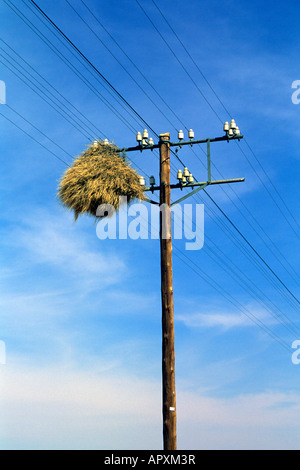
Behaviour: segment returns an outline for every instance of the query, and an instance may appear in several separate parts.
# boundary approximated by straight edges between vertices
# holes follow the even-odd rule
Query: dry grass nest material
[[[119,209],[119,196],[127,196],[128,203],[132,200],[144,200],[145,198],[142,187],[139,181],[140,176],[117,152],[117,147],[113,144],[105,144],[100,140],[97,145],[93,144],[75,160],[72,166],[65,173],[61,179],[58,190],[58,197],[63,205],[67,208],[74,211],[75,221],[80,214],[87,213],[92,216],[96,217],[96,212],[99,205],[104,204],[111,204],[116,210]]]

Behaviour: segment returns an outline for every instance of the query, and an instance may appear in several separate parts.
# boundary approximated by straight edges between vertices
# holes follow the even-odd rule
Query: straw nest
[[[76,221],[78,216],[85,213],[95,217],[98,206],[102,204],[111,204],[117,211],[119,208],[119,196],[127,196],[128,203],[132,200],[144,200],[145,198],[142,187],[139,180],[140,176],[117,152],[117,147],[113,144],[104,144],[101,140],[87,148],[74,162],[72,166],[65,173],[61,179],[58,190],[58,197],[61,203],[67,208],[74,211]]]

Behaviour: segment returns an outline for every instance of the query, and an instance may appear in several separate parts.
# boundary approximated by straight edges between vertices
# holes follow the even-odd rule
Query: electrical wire
[[[33,67],[19,54],[6,42],[1,38],[0,39],[5,45],[8,48],[31,70],[49,87],[64,101],[63,106],[68,106],[73,109],[73,113],[76,112],[90,125],[89,130],[95,133],[103,139],[108,138],[103,132],[103,131],[96,127],[94,123],[88,119],[88,117],[84,114],[75,106],[63,95],[44,77]],[[14,60],[14,63],[16,63],[16,58],[12,58],[12,56],[8,56]],[[81,125],[84,123],[81,119]],[[4,52],[8,55],[6,51]],[[31,77],[34,78],[32,74]],[[92,127],[94,128],[92,131]],[[45,86],[42,87],[46,88]],[[4,49],[1,50],[4,51]],[[25,68],[22,69],[25,70]]]
[[[60,58],[85,85],[108,107],[129,130],[136,133],[136,129],[132,127],[130,123],[119,112],[92,84],[87,78],[83,76],[81,72],[71,63],[51,41],[47,38],[10,0],[3,0],[12,11],[36,34],[52,51],[56,55]],[[86,64],[81,62],[80,62],[84,67],[84,68],[91,73]],[[127,114],[128,112],[127,108],[123,105],[119,103]],[[107,90],[111,97],[116,98],[111,91]],[[98,75],[96,78],[100,84],[104,84],[99,79]],[[70,51],[74,57],[76,57],[75,53]],[[59,41],[64,45],[62,40]],[[34,12],[35,16],[37,14]]]
[[[42,147],[48,152],[67,166],[71,169],[71,165],[64,160],[51,150],[22,128],[4,114],[0,112],[0,115],[3,117],[21,131],[31,139]],[[54,141],[30,121],[8,104],[4,105],[9,108],[13,113],[17,115],[47,139],[62,151],[69,156],[73,158],[73,156]],[[135,165],[139,170],[144,175],[149,178],[149,175],[141,168],[135,163]]]
[[[0,47],[1,50],[12,59],[13,63],[0,53],[0,57],[4,58],[5,62],[0,60],[1,63],[6,67],[35,93],[57,112],[85,137],[90,141],[102,136],[102,139],[107,137],[103,134],[101,130],[95,127],[96,131],[86,124],[82,119],[75,116],[74,112],[68,108],[66,104],[61,101],[53,92],[48,90],[46,86],[39,81],[18,62],[17,59],[12,57]],[[55,88],[51,85],[52,89],[66,100]],[[39,83],[37,86],[35,82]],[[11,67],[8,66],[9,63]]]
[[[300,301],[299,300],[290,290],[286,285],[273,270],[252,245],[240,231],[236,226],[221,208],[216,202],[208,193],[205,189],[203,189],[204,193],[208,196],[210,200],[217,208],[238,233],[245,242],[258,257],[269,270],[276,278],[284,288],[299,305],[300,305]]]
[[[288,344],[284,341],[259,319],[238,301],[237,301],[229,294],[225,291],[223,287],[218,284],[215,280],[202,271],[200,271],[199,267],[191,258],[186,255],[175,246],[174,245],[175,250],[174,255],[178,257],[184,264],[187,267],[193,271],[203,280],[208,284],[229,302],[236,308],[242,312],[245,315],[260,328],[264,330],[268,334],[283,347],[290,352],[290,348]],[[180,256],[178,253],[179,250]]]
[[[151,128],[148,125],[147,127]],[[29,0],[32,1],[32,0]],[[32,2],[35,3],[35,2]],[[75,47],[77,47],[75,46]],[[77,48],[76,49],[77,49]],[[145,122],[145,121],[144,121]],[[146,123],[147,124],[147,123]]]
[[[226,107],[207,79],[204,74],[183,43],[168,20],[154,0],[152,2],[159,12],[183,48],[186,53],[201,75],[227,114],[231,117],[231,114]],[[270,184],[292,219],[299,229],[300,226],[274,184],[268,174],[263,167],[260,161],[255,154],[252,148],[244,136],[244,140],[246,145],[252,154]],[[252,169],[264,187],[270,197],[298,239],[300,239],[299,234],[296,232],[284,213],[258,173],[248,157],[244,152],[238,142],[236,143]],[[171,46],[167,42],[159,30],[141,5],[138,0],[135,0],[160,36],[169,49],[176,58],[194,84],[195,82],[182,63],[177,57]],[[208,101],[205,99],[210,108],[213,109],[214,113],[218,119],[222,122],[221,118]],[[203,95],[202,91],[196,86],[202,97]]]
[[[165,39],[161,33],[138,0],[136,0],[136,2],[139,6],[152,25],[159,35],[165,44],[176,60],[181,66],[185,72],[189,77],[198,91],[213,113],[223,125],[223,122],[221,118],[217,112],[215,110],[207,99],[198,85],[192,77],[189,72],[184,65],[180,60],[177,55],[166,40]]]
[[[188,267],[194,271],[198,275],[216,290],[225,298],[245,315],[253,322],[267,333],[280,344],[284,347],[289,350],[289,348],[286,343],[258,318],[229,294],[214,280],[206,273],[200,274],[198,265],[191,259],[183,253],[180,249],[175,246],[176,251],[176,255],[182,260],[181,256],[183,256],[189,260]],[[48,152],[67,166],[70,167],[70,165],[53,152],[6,116],[0,112],[0,114],[12,124],[24,133]],[[53,143],[67,154],[69,153],[57,144],[43,132],[41,131],[27,119],[25,118],[11,107],[9,108],[28,123],[50,141]],[[192,263],[194,267],[191,267],[190,263]],[[294,333],[294,330],[289,330]],[[181,253],[179,256],[177,252]],[[286,324],[283,326],[287,326]]]
[[[83,0],[81,2],[97,22],[104,30],[114,42],[130,62],[142,76],[162,100],[161,96],[152,85],[124,50],[113,37]],[[226,112],[230,115],[224,104],[220,99],[215,91],[184,45],[156,3],[152,0],[154,4],[184,49],[212,91]],[[69,0],[65,0],[68,4],[81,20],[96,37],[99,41],[129,75],[139,88],[144,92],[143,88],[139,84],[121,63],[92,28],[88,24],[74,7],[70,4]],[[277,254],[272,251],[268,243],[266,243],[257,230],[252,225],[249,221],[225,190],[221,187],[223,191],[235,206],[242,216],[261,239],[267,248],[276,258],[284,269],[285,269],[295,282],[297,282],[294,277],[278,257]],[[288,264],[297,276],[298,275],[290,264],[282,254],[279,249],[265,232],[257,220],[255,219],[253,215],[240,199],[236,192],[232,189],[234,193],[238,198],[244,207],[260,228],[268,239],[283,258],[286,264]],[[167,117],[163,114],[164,116],[176,131],[176,128]],[[161,111],[155,104],[151,98],[146,93],[146,95],[157,108]],[[169,110],[173,110],[167,104],[165,100],[162,101],[168,106]],[[181,124],[187,129],[187,127],[181,120]],[[177,115],[174,112],[173,114],[179,119]],[[197,154],[194,152],[197,157],[199,158]],[[225,178],[221,175],[223,179]]]
[[[15,110],[9,105],[7,105],[8,108],[24,120],[29,124],[36,130],[49,140],[49,141],[55,145],[61,150],[67,154],[67,155],[71,157],[73,156],[59,145],[57,144],[42,131],[39,129],[34,125],[26,118],[20,114],[20,113]],[[218,249],[222,254],[223,257],[226,256],[225,253],[223,253],[218,247]],[[240,274],[243,274],[241,270],[235,265],[235,267],[239,269]],[[216,255],[212,249],[208,249],[215,255]],[[230,271],[227,271],[231,276],[232,278],[232,275]],[[219,258],[220,259],[223,261],[223,265],[224,263],[223,259]],[[250,281],[251,283],[251,281],[248,277],[248,281]],[[253,290],[252,288],[252,292],[254,292]]]
[[[77,130],[88,140],[92,140],[91,134],[88,134],[82,129],[76,125],[76,121],[68,118],[68,114],[65,109],[58,105],[52,100],[47,98],[44,92],[38,87],[21,72],[18,72],[25,77],[25,79],[20,76],[17,72],[7,65],[7,60],[7,58],[5,62],[1,60],[0,61],[5,67],[9,70],[25,84],[51,107],[59,114]],[[29,84],[29,83],[33,83],[33,87]],[[14,64],[11,65],[16,68]],[[30,81],[28,84],[26,80]],[[0,53],[0,57],[4,57],[1,55]],[[41,91],[41,93],[38,92]]]
[[[60,29],[46,14],[33,0],[29,0],[38,10],[43,16],[59,33],[67,42],[68,44],[72,46],[76,53],[77,51],[82,59],[83,57],[86,63],[92,66],[93,71],[94,71],[103,78],[105,83],[109,84],[110,88],[115,89],[113,86],[101,73],[85,56]],[[144,125],[152,132],[157,137],[159,137],[158,132],[154,131],[150,124],[149,124],[142,118],[140,116],[138,112],[128,103],[130,110],[132,110],[136,116],[140,117]],[[127,105],[127,100],[118,92],[116,91],[118,97],[120,97],[123,102]],[[183,166],[183,162],[177,154],[177,153],[172,151],[173,154]],[[8,0],[2,0],[6,3],[8,1],[11,3],[13,3]],[[24,0],[21,1],[28,7]],[[33,13],[37,16],[35,12]],[[23,20],[23,18],[19,15]],[[57,48],[56,49],[57,52]]]
[[[130,57],[122,47],[116,40],[113,35],[111,35],[109,31],[83,0],[80,0],[81,2],[95,20],[107,34],[114,43],[138,72],[145,81],[159,98],[183,127],[185,127],[187,131],[189,129],[185,125],[181,120],[181,119],[174,111],[169,105],[166,101],[152,84],[147,77]],[[179,130],[175,127],[177,131]]]
[[[64,160],[57,155],[36,139],[26,131],[19,126],[9,118],[2,113],[0,111],[0,115],[8,121],[25,134],[31,139],[42,147],[48,152],[52,155],[57,159],[67,166],[70,167],[70,165]]]
[[[223,297],[232,305],[244,315],[253,323],[254,323],[261,329],[271,337],[286,350],[290,353],[290,348],[289,344],[285,342],[282,338],[275,333],[260,319],[249,310],[249,309],[245,307],[230,294],[218,283],[210,276],[202,270],[200,270],[199,266],[179,248],[175,245],[174,240],[172,244],[174,250],[173,254],[182,261],[186,269],[190,269],[206,283],[209,285]],[[290,329],[290,332],[295,333],[295,331]],[[144,220],[142,216],[140,217]],[[149,227],[144,227],[147,229]]]
[[[145,126],[149,128],[149,130],[158,137],[158,135],[153,129],[142,117],[130,104],[118,91],[112,84],[86,56],[62,31],[49,17],[33,0],[28,0],[39,12],[53,27],[63,38],[76,52],[93,70],[110,89],[116,94],[141,122],[143,122]]]
[[[209,241],[218,251],[220,255],[206,243],[200,252],[204,252],[212,259],[236,282],[249,294],[253,296],[254,295],[255,300],[259,299],[260,301],[272,315],[278,320],[291,332],[295,334],[299,334],[300,330],[282,310],[278,308],[270,298],[257,286],[254,283],[224,252],[206,235],[205,239]],[[184,213],[184,217],[190,220],[197,230],[202,227],[197,227],[196,223]],[[175,215],[174,217],[174,223],[181,229],[182,227],[178,224]],[[203,264],[203,259],[200,263]]]
[[[241,198],[238,193],[234,190],[232,185],[228,185],[229,190],[233,193],[234,197],[238,200],[243,207],[246,212],[246,216],[243,212],[233,199],[228,193],[222,185],[220,185],[220,189],[228,198],[245,221],[251,228],[260,239],[268,250],[277,260],[280,264],[282,268],[286,271],[296,284],[299,285],[299,281],[300,277],[293,267],[284,255],[278,246],[270,237],[266,232],[260,223],[249,208],[246,205]],[[213,162],[211,162],[212,168],[214,168],[222,180],[226,178],[217,168]],[[191,148],[192,151],[201,164],[206,170],[206,166],[205,165],[197,153]],[[253,221],[260,231],[257,230],[249,220],[249,215]],[[207,155],[200,145],[200,149],[205,156]],[[262,237],[261,232],[268,239],[267,241]],[[275,251],[271,248],[270,244],[274,247]],[[214,175],[212,173],[212,178],[215,179]],[[280,256],[282,258],[282,262],[280,258]],[[298,278],[297,280],[295,276]]]
[[[152,25],[166,45],[170,51],[179,63],[194,84],[201,95],[205,100],[221,123],[223,121],[218,114],[211,105],[205,97],[203,93],[193,79],[188,71],[169,44],[165,39],[159,30],[149,16],[138,0],[135,1],[139,6]],[[256,249],[255,252],[263,262],[271,271],[288,292],[289,292],[300,306],[300,302],[295,296],[287,287],[285,284],[276,274],[259,254]],[[231,223],[242,237],[247,243],[253,250],[253,246],[246,239],[237,228],[234,223],[230,221]],[[277,206],[281,212],[285,219],[289,224],[298,238],[299,238],[298,234],[295,231],[282,212],[278,205]],[[244,152],[242,151],[246,158],[257,175],[260,178],[258,174]],[[228,222],[230,220],[227,215],[222,211],[223,215],[227,217]],[[214,200],[214,204],[220,209],[217,203]],[[208,193],[204,190],[205,194],[208,195]],[[213,201],[213,199],[209,196],[210,200]],[[275,203],[276,203],[271,194],[270,194]],[[238,142],[237,145],[241,148]],[[159,9],[160,13],[162,11]],[[261,179],[259,180],[263,183]],[[265,189],[269,192],[267,188]]]
[[[137,81],[128,70],[112,52],[106,45],[95,31],[80,14],[76,9],[69,1],[70,0],[65,0],[66,2],[74,12],[80,19],[90,31],[103,46],[112,56],[129,77],[132,79],[135,84],[149,100],[162,115],[169,123],[178,133],[178,130],[173,124],[149,95],[144,89]]]
[[[210,218],[229,238],[233,243],[258,271],[267,279],[277,292],[281,294],[288,303],[298,312],[299,308],[285,290],[283,290],[280,284],[276,283],[276,281],[270,273],[264,266],[260,264],[259,260],[250,249],[243,245],[238,237],[232,229],[231,226],[227,226],[225,223],[211,207],[207,205],[205,201],[197,194],[193,196],[193,197],[203,203],[205,202],[206,213]]]

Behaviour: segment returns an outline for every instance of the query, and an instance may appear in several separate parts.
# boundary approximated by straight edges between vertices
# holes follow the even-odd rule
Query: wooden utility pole
[[[160,135],[160,208],[160,236],[161,258],[161,287],[162,309],[162,358],[163,406],[163,430],[164,450],[177,450],[177,444],[176,419],[177,418],[176,405],[175,378],[175,345],[174,322],[173,284],[172,261],[171,215],[170,207],[171,203],[170,170],[170,133]]]
[[[175,346],[174,323],[173,284],[172,259],[171,213],[171,189],[193,189],[190,193],[186,194],[177,200],[172,205],[180,203],[187,198],[192,196],[206,187],[212,185],[241,182],[246,179],[242,178],[215,180],[211,181],[211,160],[210,143],[215,142],[221,142],[233,140],[239,140],[243,138],[233,118],[230,124],[226,121],[224,125],[225,136],[195,140],[193,129],[189,130],[189,141],[183,141],[184,137],[182,130],[178,132],[178,142],[170,142],[170,133],[159,134],[159,143],[155,145],[152,138],[148,140],[148,131],[145,129],[142,135],[139,131],[136,137],[139,146],[118,149],[118,153],[159,149],[160,155],[160,185],[156,187],[154,175],[150,177],[150,186],[145,186],[145,179],[141,177],[140,182],[144,186],[144,191],[154,192],[159,190],[160,196],[160,237],[161,259],[161,287],[162,309],[162,362],[163,436],[164,450],[177,450],[177,439],[176,424],[177,416],[175,382]],[[198,144],[207,144],[207,181],[196,182],[186,167],[183,172],[179,170],[177,174],[178,183],[170,184],[170,147],[192,146]],[[147,198],[150,203],[157,204],[157,202]]]

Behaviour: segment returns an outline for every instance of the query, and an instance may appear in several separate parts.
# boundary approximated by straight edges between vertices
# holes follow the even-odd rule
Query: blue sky
[[[298,23],[300,8],[295,2],[239,2],[238,7],[227,1],[175,2],[163,0],[158,5],[190,54],[190,58],[151,0],[139,1],[169,46],[163,40],[135,0],[85,1],[86,5],[106,29],[102,28],[80,0],[69,2],[84,19],[84,23],[65,0],[38,0],[40,6],[149,125],[158,133],[170,132],[172,142],[177,140],[177,130],[194,128],[196,139],[223,135],[222,122],[234,117],[246,139],[240,142],[212,144],[213,178],[245,177],[245,182],[231,187],[210,187],[207,192],[274,272],[270,271],[205,193],[186,201],[205,206],[205,240],[203,250],[187,252],[183,241],[174,240],[174,282],[178,443],[179,449],[298,449],[300,408],[299,381],[300,365],[292,364],[292,343],[300,338],[299,299],[299,132],[300,106],[292,103],[292,82],[300,79],[298,51],[300,38]],[[157,240],[98,240],[93,219],[83,216],[75,223],[72,214],[61,207],[56,197],[57,183],[69,164],[96,138],[107,138],[122,147],[135,145],[135,134],[145,127],[63,43],[30,7],[30,1],[0,1],[0,79],[6,83],[6,104],[0,104],[1,136],[1,294],[0,339],[6,346],[6,365],[0,365],[0,449],[158,449],[162,448],[161,398],[161,325],[159,244]],[[205,155],[199,147],[184,148],[177,154],[199,181],[206,178]],[[158,161],[156,152],[128,153],[134,167],[148,179],[152,173],[158,180]],[[31,29],[8,5],[14,5],[31,23]],[[172,179],[181,166],[173,155]],[[43,36],[37,37],[32,28],[37,27]]]

